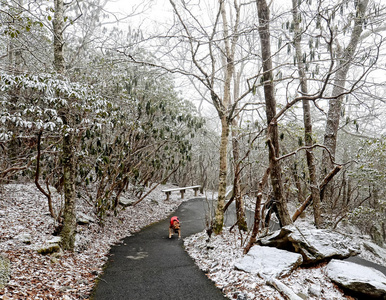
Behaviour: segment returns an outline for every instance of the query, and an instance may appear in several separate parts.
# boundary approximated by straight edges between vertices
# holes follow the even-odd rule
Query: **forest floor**
[[[161,190],[171,186],[159,186],[144,200],[135,206],[130,206],[119,212],[117,217],[110,215],[106,216],[103,228],[95,222],[78,226],[76,249],[73,253],[63,252],[56,255],[39,255],[37,249],[53,238],[55,224],[48,212],[47,201],[33,184],[8,184],[0,187],[0,254],[11,261],[11,279],[6,287],[0,291],[0,299],[88,299],[98,277],[102,272],[111,247],[125,237],[152,223],[165,218],[181,204],[179,193],[172,194],[169,201],[165,201],[165,195]],[[223,234],[212,238],[211,244],[216,250],[216,255],[209,256],[205,246],[206,234],[202,232],[184,239],[186,249],[196,263],[229,299],[282,299],[276,290],[265,285],[264,281],[255,275],[235,270],[234,263],[241,256],[246,237],[226,229]],[[324,299],[344,299],[343,293],[327,279],[324,273],[324,265],[311,268],[300,268],[282,281],[296,292],[302,292],[305,288],[319,287]],[[90,216],[94,216],[94,207],[86,200],[78,200],[78,210]],[[26,235],[30,236],[30,243],[26,244],[21,237]],[[185,196],[187,200],[194,195],[190,190]],[[363,253],[364,258],[372,259],[369,254]],[[124,197],[135,199],[128,192]]]

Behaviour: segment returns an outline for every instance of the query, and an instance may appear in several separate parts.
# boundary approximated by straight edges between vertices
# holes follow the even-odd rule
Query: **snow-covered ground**
[[[222,235],[212,235],[210,239],[205,231],[196,234],[184,239],[185,249],[195,261],[196,263],[207,275],[223,292],[230,299],[236,299],[240,300],[253,299],[285,299],[276,289],[266,284],[266,280],[256,275],[235,269],[235,265],[236,261],[242,258],[244,248],[248,240],[248,234],[244,234],[238,231],[236,227],[231,232],[229,228],[224,228]],[[297,269],[288,276],[280,279],[281,282],[302,298],[311,300],[315,299],[355,299],[351,297],[344,295],[343,291],[327,277],[326,272],[327,263],[323,263],[307,268],[301,267]],[[386,267],[386,257],[382,258],[378,257],[363,247],[363,241],[370,241],[370,237],[360,235],[358,230],[352,227],[339,227],[340,231],[350,235],[354,244],[361,245],[359,257]],[[299,218],[296,223],[300,227],[313,227],[312,222],[312,215],[307,217]],[[253,201],[246,200],[246,208],[253,209],[254,205]],[[290,207],[290,211],[294,212],[296,207]],[[210,198],[216,197],[211,195]]]
[[[202,232],[189,237],[184,240],[185,247],[188,252],[194,259],[199,267],[206,272],[208,277],[215,282],[216,286],[220,288],[227,297],[231,299],[285,299],[273,287],[267,286],[264,279],[256,275],[237,270],[234,267],[236,261],[242,257],[244,243],[246,237],[241,237],[237,230],[229,233],[229,228],[225,228],[222,235],[212,236],[208,246],[206,233]],[[325,265],[321,265],[317,267],[307,268],[299,268],[289,276],[280,280],[286,285],[292,289],[295,293],[302,293],[308,295],[307,299],[352,299],[350,298],[345,298],[343,294],[325,275]],[[309,297],[309,289],[320,289],[320,295],[313,297]]]
[[[180,205],[181,201],[178,193],[173,193],[168,202],[162,190],[167,186],[160,186],[144,200],[134,207],[128,207],[120,213],[118,217],[108,216],[103,228],[94,222],[87,225],[78,225],[77,245],[75,253],[63,253],[56,256],[42,255],[38,254],[36,250],[47,241],[52,239],[55,225],[53,220],[48,213],[47,199],[41,194],[33,184],[11,184],[0,187],[0,255],[7,257],[11,263],[11,279],[9,283],[0,293],[0,299],[87,299],[106,261],[111,246],[132,233],[138,231],[143,227],[166,217]],[[79,201],[78,209],[89,216],[93,216],[93,207],[85,201]],[[30,245],[23,242],[21,236],[30,236]],[[186,198],[191,197],[193,192],[186,192]]]
[[[103,228],[94,222],[87,225],[78,225],[78,244],[74,253],[62,253],[56,256],[46,256],[38,254],[36,250],[48,240],[52,239],[55,225],[48,213],[47,201],[33,184],[11,184],[0,187],[0,255],[7,257],[11,262],[11,281],[0,293],[0,299],[88,299],[106,260],[111,246],[125,237],[147,225],[164,218],[177,208],[181,203],[179,193],[173,193],[169,201],[165,201],[165,196],[162,190],[167,186],[159,186],[143,201],[134,207],[130,206],[120,212],[118,217],[108,216]],[[237,259],[241,258],[244,244],[248,238],[226,228],[222,235],[213,236],[208,245],[206,232],[202,232],[184,239],[187,252],[193,257],[199,267],[205,271],[207,275],[224,293],[229,299],[284,299],[274,288],[267,286],[262,278],[235,269],[234,265]],[[295,292],[310,295],[315,291],[320,296],[307,299],[344,299],[343,293],[325,276],[325,264],[309,268],[300,268],[281,281]],[[93,207],[84,200],[78,202],[78,209],[89,216],[93,216]],[[22,235],[30,236],[30,244],[22,243]],[[187,191],[185,198],[193,197],[193,191]],[[130,198],[128,193],[123,197]]]

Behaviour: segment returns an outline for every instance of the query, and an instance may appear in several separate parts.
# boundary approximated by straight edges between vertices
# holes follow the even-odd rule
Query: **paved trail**
[[[195,264],[188,254],[184,251],[182,240],[178,240],[176,235],[169,239],[168,234],[169,218],[145,228],[140,232],[124,239],[124,243],[112,248],[107,267],[94,292],[92,299],[97,300],[153,300],[192,300],[203,299],[208,300],[225,299],[221,292],[215,286]],[[182,231],[182,238],[201,231],[205,228],[205,217],[209,205],[201,198],[196,198],[183,203],[173,215],[180,216]],[[364,265],[374,267],[386,274],[386,268],[358,258],[352,258],[348,260]],[[225,224],[229,226],[235,223],[235,213],[232,209],[230,214],[225,216]],[[253,220],[252,212],[247,212],[248,221]]]
[[[145,228],[140,232],[125,239],[123,244],[112,248],[108,265],[97,286],[92,299],[96,300],[109,299],[141,300],[162,299],[172,300],[225,299],[223,295],[196,265],[183,248],[183,242],[175,235],[169,240],[168,231],[169,220],[167,219]],[[194,199],[183,203],[173,215],[180,216],[182,231],[182,238],[201,231],[205,228],[205,214],[208,205],[201,199]]]

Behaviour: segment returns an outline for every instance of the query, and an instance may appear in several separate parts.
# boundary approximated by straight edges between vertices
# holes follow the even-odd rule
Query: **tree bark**
[[[229,109],[231,102],[231,86],[232,78],[234,75],[234,68],[235,48],[238,38],[238,34],[229,35],[228,24],[226,13],[223,0],[219,0],[220,8],[220,12],[222,17],[223,25],[224,51],[223,62],[225,69],[223,89],[224,93],[221,107],[216,107],[221,121],[222,132],[221,136],[220,151],[219,150],[220,158],[219,182],[217,206],[213,226],[213,232],[216,234],[221,234],[223,227],[225,199],[228,169],[227,159],[228,161],[227,150],[229,139],[230,127],[233,117],[229,111]],[[233,30],[237,33],[239,22],[239,7],[235,1],[236,18]]]
[[[228,161],[227,152],[229,133],[229,123],[226,115],[224,114],[221,119],[222,132],[221,136],[220,149],[220,160],[219,177],[218,196],[217,205],[213,227],[213,231],[215,234],[219,234],[222,232],[224,219],[224,211],[226,190],[227,180],[227,170],[228,166],[227,159]]]
[[[236,205],[236,209],[237,223],[239,230],[245,231],[249,230],[247,224],[245,217],[244,206],[242,195],[241,184],[241,172],[240,151],[240,147],[237,135],[236,129],[232,129],[232,146],[234,165],[234,178],[233,193],[233,197],[235,197]],[[233,122],[234,127],[238,126],[235,119]]]
[[[345,91],[345,87],[347,76],[351,63],[360,40],[360,37],[363,31],[363,23],[365,14],[369,0],[358,1],[357,10],[357,15],[355,19],[353,31],[348,46],[340,53],[336,53],[340,56],[339,60],[338,69],[335,75],[333,88],[331,96],[337,98],[329,100],[329,107],[324,137],[324,145],[329,149],[330,154],[326,151],[323,152],[323,160],[322,174],[326,174],[333,168],[333,163],[329,156],[331,154],[333,159],[335,159],[337,139],[343,97],[342,95]]]
[[[326,186],[339,171],[341,170],[342,166],[336,166],[323,180],[319,186],[320,194],[322,194],[323,193]],[[295,222],[299,216],[309,205],[313,199],[312,198],[312,194],[307,197],[307,198],[299,208],[297,209],[292,218],[292,221]]]
[[[321,209],[320,192],[318,186],[316,172],[316,167],[312,148],[313,143],[312,138],[312,120],[310,108],[310,100],[302,100],[303,110],[303,116],[305,140],[305,145],[309,147],[306,151],[306,156],[310,182],[310,188],[313,201],[314,221],[317,228],[321,226],[322,222],[321,213]],[[294,42],[296,54],[296,59],[298,66],[298,74],[299,72],[301,90],[302,94],[307,95],[308,93],[308,88],[304,64],[302,59],[303,55],[301,48],[301,32],[299,26],[301,17],[298,11],[298,0],[292,0],[293,9],[294,31]]]
[[[73,134],[69,129],[64,133],[63,142],[62,165],[63,165],[64,191],[65,200],[63,218],[63,226],[60,234],[61,236],[61,245],[63,249],[73,251],[75,245],[76,223],[76,215],[75,211],[76,207],[75,188],[75,168],[73,142]],[[54,65],[58,74],[63,75],[65,71],[64,52],[63,46],[64,46],[63,36],[64,26],[64,0],[55,0],[54,2],[55,10],[53,23],[54,37]],[[67,128],[71,128],[71,121],[69,107],[65,107],[61,113],[63,123]]]
[[[250,249],[256,241],[256,238],[258,234],[260,226],[261,218],[261,206],[263,191],[267,183],[271,169],[270,167],[266,169],[266,171],[258,185],[258,190],[256,198],[254,217],[254,224],[249,242],[248,243],[244,249],[244,254],[248,253]]]
[[[73,134],[66,134],[63,139],[63,153],[62,160],[63,166],[64,188],[65,201],[63,217],[63,227],[61,231],[61,245],[63,249],[73,251],[75,246],[76,224],[76,215],[75,180],[75,166],[74,162],[73,139]]]
[[[64,56],[63,49],[64,43],[63,39],[64,23],[64,0],[54,0],[55,11],[54,16],[53,22],[54,40],[54,64],[56,72],[60,74],[64,74],[65,68]]]
[[[270,25],[269,10],[265,0],[256,0],[259,20],[259,32],[261,44],[261,49],[263,64],[263,74],[264,90],[266,109],[266,114],[268,127],[267,138],[271,141],[272,145],[269,150],[269,163],[272,167],[271,172],[271,183],[273,187],[273,192],[278,213],[278,217],[282,225],[285,226],[292,223],[288,210],[287,205],[283,197],[283,191],[280,162],[275,159],[279,156],[279,143],[277,122],[274,118],[276,114],[276,101],[274,93],[274,89],[271,54],[270,41],[270,36],[269,23]]]
[[[36,186],[39,190],[41,192],[46,196],[48,204],[49,211],[51,216],[55,219],[57,219],[57,217],[52,204],[52,199],[50,190],[48,188],[48,192],[47,192],[43,189],[39,183],[40,169],[41,148],[41,141],[42,131],[39,131],[37,141],[37,152],[36,163],[35,180],[35,184]]]

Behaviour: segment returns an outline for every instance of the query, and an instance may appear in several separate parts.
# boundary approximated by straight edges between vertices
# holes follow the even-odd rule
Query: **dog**
[[[170,220],[169,233],[169,240],[174,233],[178,233],[178,237],[180,240],[181,236],[181,231],[179,218],[177,216],[173,216]]]

